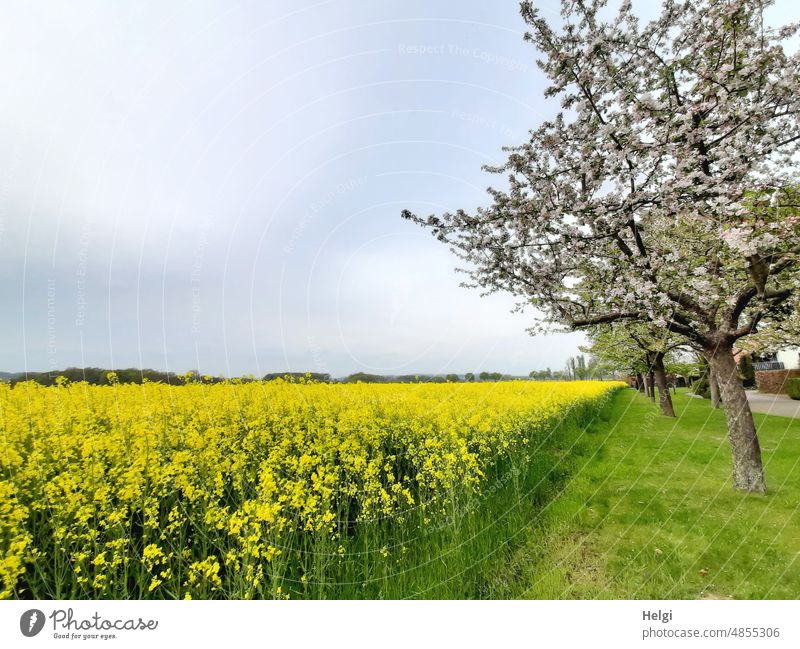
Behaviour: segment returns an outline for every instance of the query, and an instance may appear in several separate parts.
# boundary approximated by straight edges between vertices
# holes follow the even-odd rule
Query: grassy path
[[[491,578],[491,597],[525,598],[800,598],[800,420],[756,414],[769,492],[766,496],[735,494],[730,485],[730,458],[723,412],[712,410],[709,402],[678,393],[675,398],[677,419],[662,418],[653,404],[633,390],[624,390],[616,396],[608,421],[596,424],[592,432],[582,436],[564,492],[547,506],[525,542],[510,558],[510,568]]]

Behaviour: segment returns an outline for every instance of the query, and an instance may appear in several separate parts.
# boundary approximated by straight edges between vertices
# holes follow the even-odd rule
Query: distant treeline
[[[369,383],[435,383],[458,382],[491,381],[512,380],[519,377],[515,377],[497,372],[482,372],[477,375],[470,373],[463,375],[454,374],[440,375],[379,375],[363,373],[358,373],[352,374],[341,380],[341,382],[348,383],[360,382]]]
[[[71,382],[83,381],[95,385],[108,385],[114,383],[126,384],[131,383],[140,384],[146,381],[178,385],[188,382],[219,383],[230,380],[224,377],[204,375],[194,369],[182,374],[150,369],[128,368],[112,370],[94,367],[80,368],[70,368],[48,372],[9,373],[5,372],[0,373],[0,380],[13,384],[25,381],[33,381],[45,386],[56,385],[60,376]],[[329,374],[313,373],[298,373],[274,373],[265,375],[264,380],[272,380],[278,378],[296,380],[302,377],[307,380],[330,382]],[[248,382],[256,380],[254,376],[236,377],[237,382]]]
[[[192,380],[207,383],[219,383],[230,379],[215,376],[203,375],[196,371],[191,371],[181,374],[149,369],[128,368],[113,370],[93,367],[81,368],[70,367],[63,370],[47,372],[20,372],[14,373],[0,372],[0,381],[7,381],[13,385],[22,381],[33,381],[45,386],[56,385],[60,376],[72,383],[82,381],[96,385],[106,385],[114,383],[131,383],[140,384],[146,381],[180,385]],[[453,374],[441,375],[381,375],[359,372],[340,379],[332,379],[329,373],[307,372],[276,372],[263,375],[262,380],[276,380],[355,383],[436,383],[510,380],[519,378],[497,372],[468,373],[464,375]],[[238,382],[247,382],[257,380],[253,375],[234,379]]]
[[[315,382],[331,382],[331,375],[327,373],[305,372],[277,372],[264,375],[263,380],[269,381],[277,379],[292,380],[296,381],[301,379],[314,381]]]
[[[107,369],[94,367],[78,368],[71,367],[64,370],[48,372],[34,372],[4,373],[0,378],[13,384],[23,381],[33,381],[46,386],[55,385],[58,377],[63,377],[72,382],[85,381],[91,384],[104,385],[114,382],[125,383],[141,383],[145,380],[173,384],[179,384],[183,382],[176,373],[148,369],[128,368],[111,371]]]

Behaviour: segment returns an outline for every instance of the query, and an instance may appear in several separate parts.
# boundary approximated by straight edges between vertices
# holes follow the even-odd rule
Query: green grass
[[[680,392],[674,398],[677,419],[661,417],[655,405],[631,389],[619,392],[607,414],[611,420],[596,423],[589,433],[576,438],[564,490],[541,510],[504,567],[493,575],[487,588],[489,597],[516,598],[678,598],[800,598],[800,420],[758,414],[754,415],[762,448],[769,493],[763,496],[733,492],[730,479],[730,455],[723,411],[711,409],[709,402]]]

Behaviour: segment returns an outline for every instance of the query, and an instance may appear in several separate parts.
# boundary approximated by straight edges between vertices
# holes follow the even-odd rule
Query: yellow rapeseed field
[[[554,383],[525,382],[436,384],[323,384],[277,380],[268,382],[167,385],[156,383],[97,386],[75,383],[46,388],[33,383],[0,386],[0,597],[279,597],[302,590],[311,581],[320,585],[339,557],[354,553],[396,558],[407,548],[394,545],[385,528],[440,526],[455,501],[481,492],[493,465],[523,448],[532,453],[570,412],[596,410],[601,399],[620,384],[590,381]]]

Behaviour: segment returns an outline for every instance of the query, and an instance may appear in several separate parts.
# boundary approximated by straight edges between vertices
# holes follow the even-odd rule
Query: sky
[[[229,375],[313,370],[339,376],[358,371],[387,374],[499,371],[523,375],[535,369],[560,369],[583,341],[582,334],[528,335],[535,313],[513,313],[514,297],[462,288],[457,259],[428,233],[399,217],[404,208],[422,214],[487,205],[486,187],[499,181],[480,169],[505,159],[501,147],[524,142],[527,131],[554,114],[558,105],[541,97],[546,82],[536,65],[536,51],[525,41],[517,2],[340,0],[277,2],[3,2],[0,36],[0,304],[0,371],[44,371],[72,366],[139,367]],[[771,11],[776,21],[800,18],[800,10],[784,0]],[[539,5],[555,19],[557,3],[550,0]]]

